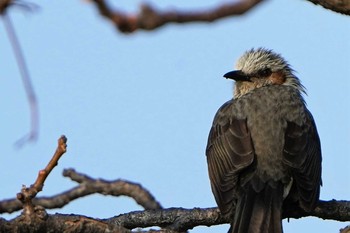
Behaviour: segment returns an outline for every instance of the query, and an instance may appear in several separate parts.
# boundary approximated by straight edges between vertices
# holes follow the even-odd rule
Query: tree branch
[[[231,222],[228,217],[222,216],[217,208],[207,208],[203,209],[199,208],[190,209],[178,208],[163,209],[150,193],[140,185],[122,180],[108,181],[90,178],[86,175],[75,172],[72,168],[64,171],[64,175],[79,183],[79,186],[60,194],[50,198],[44,198],[34,199],[32,204],[17,218],[10,221],[0,220],[0,232],[7,232],[15,229],[23,228],[25,233],[29,228],[33,232],[45,231],[50,228],[56,232],[68,231],[81,232],[102,232],[106,231],[117,232],[128,232],[132,229],[158,226],[164,229],[157,231],[147,231],[150,232],[162,232],[167,233],[182,232],[200,225],[210,226],[222,224]],[[124,195],[132,197],[138,203],[147,209],[144,211],[137,211],[102,220],[76,215],[65,215],[57,214],[48,216],[43,208],[56,208],[61,207],[73,200],[94,193],[98,193],[116,196]],[[340,201],[333,200],[329,201],[320,201],[314,210],[308,213],[301,209],[295,206],[288,206],[284,207],[283,218],[299,218],[309,216],[313,216],[325,219],[330,219],[340,221],[350,221],[350,201]],[[65,139],[61,138],[57,149],[53,158],[45,169],[39,172],[38,180],[29,188],[34,190],[23,189],[21,195],[27,195],[28,199],[34,198],[37,192],[41,189],[46,177],[57,163],[58,159],[65,151]],[[15,200],[9,200],[0,202],[1,211],[5,213],[20,207],[21,203]],[[37,227],[38,231],[33,231],[33,227]]]
[[[37,100],[27,65],[17,36],[10,18],[7,14],[9,7],[15,5],[19,6],[27,10],[34,10],[34,5],[11,0],[0,0],[0,15],[2,16],[5,27],[15,55],[21,76],[22,81],[27,97],[30,109],[31,128],[28,134],[19,139],[16,143],[16,146],[20,147],[24,145],[24,143],[30,141],[34,141],[37,139],[39,130],[39,113]]]
[[[66,215],[57,214],[48,216],[46,220],[42,222],[38,225],[29,224],[25,222],[20,217],[13,219],[15,220],[7,221],[0,218],[0,232],[3,233],[11,232],[22,233],[26,233],[30,232],[34,233],[49,232],[84,233],[100,233],[104,232],[119,233],[130,233],[130,231],[122,227],[109,225],[99,220],[79,215]]]
[[[176,208],[139,211],[132,212],[107,219],[93,219],[88,217],[77,215],[67,215],[57,214],[48,216],[46,221],[42,224],[41,229],[50,229],[55,232],[83,232],[103,232],[96,229],[108,229],[112,232],[127,232],[132,229],[158,226],[164,228],[160,232],[182,232],[200,225],[209,226],[222,224],[230,222],[228,218],[221,216],[218,208],[207,208],[203,209],[197,208],[192,209]],[[302,211],[292,210],[285,211],[284,218],[298,218],[308,216],[313,216],[325,219],[331,219],[341,221],[350,221],[350,201],[333,201],[320,201],[316,209],[308,214]],[[10,221],[0,220],[0,232],[9,232],[16,227],[21,226],[24,224],[17,218]],[[6,231],[3,230],[6,225]],[[148,231],[152,233],[157,231]]]
[[[171,23],[207,22],[212,22],[216,20],[230,16],[242,15],[252,9],[264,0],[243,0],[236,2],[223,4],[208,10],[183,12],[175,10],[170,10],[162,12],[154,8],[150,5],[146,4],[141,5],[139,14],[130,14],[124,13],[118,10],[112,10],[108,5],[105,0],[92,0],[95,4],[101,15],[113,22],[120,32],[127,33],[133,32],[139,29],[148,30],[154,30],[166,24]]]
[[[136,211],[121,215],[105,220],[107,223],[111,223],[114,225],[122,226],[129,229],[133,229],[138,227],[142,227],[142,228],[155,226],[164,227],[171,230],[182,232],[200,225],[209,226],[217,225],[227,223],[229,223],[229,218],[226,219],[220,215],[218,208],[207,208],[203,209],[197,208],[192,209],[176,208],[168,208],[170,209],[154,210]]]
[[[45,181],[47,177],[53,169],[58,163],[58,161],[61,157],[66,151],[67,144],[66,146],[67,139],[65,136],[61,136],[58,141],[58,145],[56,150],[52,158],[46,167],[42,170],[40,170],[37,178],[34,184],[33,184],[28,188],[25,186],[22,187],[21,192],[17,194],[17,199],[22,203],[23,207],[23,215],[25,216],[29,216],[31,217],[36,211],[34,207],[36,206],[32,203],[32,201],[36,196],[38,192],[42,191],[43,186]]]
[[[340,200],[339,201],[332,199],[334,200],[326,201],[320,200],[317,205],[315,209],[309,213],[297,206],[288,206],[286,210],[284,211],[283,216],[285,218],[298,218],[310,216],[318,217],[318,218],[331,220],[342,221],[350,221],[350,201]]]
[[[343,14],[348,15],[350,15],[350,1],[348,0],[308,0],[316,5],[320,5],[325,8],[332,11]]]
[[[195,227],[201,225],[209,226],[222,224],[231,222],[227,217],[221,216],[218,208],[207,208],[203,209],[197,208],[192,209],[174,208],[169,209],[156,210],[136,211],[125,214],[106,220],[108,223],[112,223],[116,225],[120,225],[129,229],[133,229],[137,227],[165,226],[169,229],[181,232]],[[320,201],[315,209],[309,213],[299,208],[285,210],[283,218],[299,218],[308,216],[312,216],[324,219],[343,221],[350,221],[350,201],[340,201],[333,200],[329,201]]]
[[[154,30],[169,23],[179,23],[202,22],[212,22],[226,17],[242,15],[255,7],[264,0],[243,0],[236,2],[227,3],[202,11],[182,11],[176,10],[160,11],[148,4],[142,4],[139,13],[125,13],[119,10],[115,9],[114,10],[107,4],[105,0],[91,0],[96,6],[100,14],[113,23],[120,32],[125,33],[129,33],[137,31],[138,29],[147,30]],[[350,1],[346,0],[307,0],[317,5],[320,5],[327,9],[343,14],[350,15]]]
[[[97,193],[114,196],[128,196],[132,198],[140,205],[146,209],[161,209],[162,207],[160,203],[156,201],[153,195],[139,184],[119,179],[112,181],[108,181],[100,179],[95,179],[91,178],[86,175],[79,173],[72,169],[67,169],[63,171],[63,176],[68,177],[79,184],[79,185],[69,190],[57,195],[50,197],[42,197],[33,200],[33,204],[41,206],[47,209],[61,208],[74,200],[85,196]],[[8,200],[4,200],[0,202],[0,213],[11,213],[20,210],[22,207],[21,203],[15,199],[10,199]]]
[[[93,179],[86,175],[76,172],[72,169],[67,169],[63,171],[63,175],[70,178],[74,181],[80,183],[80,193],[76,193],[80,196],[83,195],[88,195],[94,193],[99,193],[104,195],[119,196],[127,196],[132,198],[140,205],[146,209],[160,209],[162,208],[161,204],[157,201],[151,193],[139,184],[119,179],[112,181],[108,181],[101,179]]]

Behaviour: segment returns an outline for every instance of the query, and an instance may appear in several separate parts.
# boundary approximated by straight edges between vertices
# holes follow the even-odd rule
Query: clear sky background
[[[169,25],[152,32],[139,32],[129,35],[119,34],[109,22],[100,17],[92,4],[84,1],[51,1],[37,0],[40,10],[33,14],[13,8],[10,12],[26,58],[40,107],[40,133],[38,142],[26,145],[21,149],[16,149],[13,143],[28,131],[30,125],[28,104],[12,49],[4,28],[0,25],[0,69],[1,139],[0,176],[1,182],[0,199],[14,198],[22,184],[30,185],[35,181],[38,171],[46,165],[55,149],[60,135],[65,134],[68,139],[68,150],[46,182],[44,189],[39,196],[51,196],[71,188],[77,185],[61,175],[63,168],[74,168],[95,178],[114,179],[121,178],[140,183],[151,192],[164,207],[204,208],[216,206],[209,184],[205,154],[207,136],[215,113],[221,105],[232,97],[232,81],[221,78],[224,73],[231,70],[238,57],[247,49],[263,46],[282,54],[291,64],[308,91],[306,102],[315,119],[322,143],[323,157],[323,185],[320,199],[350,199],[349,145],[350,141],[350,91],[350,18],[324,9],[305,1],[269,1],[243,16],[221,20],[211,24],[197,23],[182,25]],[[48,212],[73,213],[102,218],[142,209],[132,199],[124,197],[117,198],[94,195],[77,200],[62,208]],[[284,233],[307,232],[329,233],[337,231],[348,224],[308,217],[297,220],[284,221]],[[154,1],[158,8],[202,9],[219,4],[219,0]],[[136,11],[140,1],[120,0],[112,3],[128,11]],[[190,232],[196,233],[226,232],[229,225],[212,227],[198,227]],[[9,215],[5,214],[1,217],[10,218],[19,214]]]

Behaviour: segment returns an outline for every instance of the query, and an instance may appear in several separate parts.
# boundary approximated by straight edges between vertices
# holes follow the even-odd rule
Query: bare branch
[[[314,210],[308,213],[297,206],[288,206],[284,212],[283,215],[284,218],[298,218],[310,216],[318,217],[318,218],[331,220],[342,221],[350,221],[350,201],[340,200],[339,201],[332,199],[334,200],[326,201],[320,200]]]
[[[186,11],[170,10],[162,12],[147,4],[141,5],[139,13],[125,13],[120,10],[112,9],[106,2],[106,0],[91,0],[96,6],[100,14],[112,22],[121,33],[130,33],[139,29],[148,30],[153,30],[169,23],[179,23],[202,22],[210,22],[227,17],[241,15],[256,7],[260,3],[264,0],[243,0],[235,2],[227,3],[202,11]],[[346,0],[307,0],[317,5],[321,5],[325,8],[343,14],[350,15],[350,1]]]
[[[128,196],[134,199],[138,204],[142,206],[146,209],[160,209],[162,208],[161,204],[157,201],[151,193],[139,184],[119,179],[114,181],[108,181],[101,179],[95,179],[91,178],[86,175],[75,172],[73,169],[68,169],[63,172],[63,176],[69,177],[73,180],[81,184],[82,189],[80,194],[100,193],[105,195],[120,196]]]
[[[58,141],[58,146],[52,158],[46,167],[46,168],[40,171],[36,181],[35,182],[33,186],[36,190],[41,191],[45,181],[47,177],[53,169],[58,163],[58,161],[61,157],[66,151],[67,146],[66,141],[67,143],[67,139],[64,135],[60,137]]]
[[[106,220],[106,222],[125,227],[125,228],[132,229],[139,227],[143,227],[141,228],[156,226],[165,227],[168,229],[182,232],[200,225],[209,226],[217,225],[227,223],[229,222],[229,219],[225,219],[220,215],[220,211],[216,208],[207,208],[203,209],[197,208],[192,209],[176,208],[168,208],[170,209],[155,210],[137,211],[124,214]]]
[[[32,199],[36,197],[37,193],[41,191],[43,187],[45,181],[47,177],[53,169],[58,163],[58,161],[61,157],[66,151],[67,144],[66,146],[67,139],[65,136],[61,136],[58,141],[58,146],[52,158],[48,164],[45,169],[39,171],[39,173],[37,179],[34,184],[33,184],[28,188],[25,186],[22,187],[21,192],[17,194],[17,198],[23,205],[23,215],[28,216],[29,216],[33,215],[36,211],[32,202]]]
[[[148,209],[144,211],[137,211],[124,214],[104,220],[92,219],[82,216],[78,217],[80,225],[71,223],[75,227],[86,224],[97,225],[110,229],[121,227],[129,229],[151,227],[157,226],[165,229],[161,230],[157,232],[182,232],[200,225],[210,226],[229,223],[229,219],[221,215],[218,208],[210,208],[202,209],[198,208],[190,209],[179,208],[161,209],[160,205],[148,191],[144,189],[141,185],[121,180],[111,181],[107,181],[100,179],[93,179],[83,174],[78,173],[71,169],[64,170],[64,175],[79,183],[79,186],[68,191],[50,198],[39,198],[32,202],[36,205],[48,208],[56,208],[64,205],[77,198],[94,193],[98,193],[117,196],[122,195],[126,195],[135,199],[141,205]],[[350,201],[340,201],[333,200],[329,201],[320,201],[315,209],[308,213],[301,209],[295,206],[286,206],[283,214],[283,218],[299,218],[309,216],[313,216],[325,219],[330,219],[340,221],[350,221]],[[62,215],[47,215],[46,212],[38,207],[34,208],[32,204],[27,212],[42,216],[37,224],[41,226],[47,226],[50,219],[55,218],[59,222],[65,221],[72,222],[76,222],[76,220],[69,219],[70,217],[74,219],[78,216],[72,215],[68,216]],[[45,169],[39,173],[39,176],[35,184],[29,187],[38,190],[41,188],[45,177],[44,173],[51,170],[57,162],[57,160],[65,149],[61,138],[61,142],[53,158]],[[13,205],[20,205],[19,201],[12,200],[0,202],[0,207],[3,212],[9,212],[3,210],[15,209]],[[23,216],[27,216],[25,211],[19,218],[23,219]],[[23,225],[29,222],[21,220]],[[33,193],[31,197],[36,195],[35,190]],[[61,217],[66,220],[60,220]]]
[[[118,226],[122,226],[129,229],[151,227],[156,226],[165,227],[169,230],[178,231],[185,231],[200,225],[209,226],[217,225],[226,223],[230,220],[220,215],[218,208],[207,208],[203,209],[197,208],[192,209],[176,208],[171,208],[169,209],[148,210],[142,211],[137,211],[124,214],[108,219],[103,220],[109,225]],[[340,221],[350,221],[350,201],[338,201],[332,200],[330,201],[320,201],[316,209],[309,213],[306,212],[300,209],[289,209],[284,212],[284,218],[299,218],[309,216],[314,216],[319,218]],[[44,204],[45,202],[38,201],[37,204]]]
[[[201,22],[211,22],[225,17],[241,15],[249,11],[263,1],[261,0],[243,0],[236,2],[223,4],[212,9],[203,11],[194,11],[184,12],[173,10],[163,12],[159,11],[147,4],[142,4],[139,14],[127,14],[117,10],[112,10],[107,4],[105,0],[93,0],[101,15],[113,22],[120,32],[127,33],[133,32],[139,29],[148,30],[153,30],[162,26],[168,23],[178,23]]]
[[[350,15],[350,1],[348,0],[308,0],[316,5],[320,5],[329,10],[343,14],[348,15]]]
[[[196,208],[192,209],[176,208],[165,209],[138,211],[132,212],[107,219],[94,219],[78,215],[61,215],[63,214],[48,215],[45,221],[40,222],[43,230],[48,226],[52,232],[62,232],[66,230],[66,232],[83,232],[82,229],[92,229],[84,232],[105,232],[106,231],[97,231],[96,229],[104,230],[108,229],[112,232],[127,232],[132,229],[158,226],[164,228],[159,231],[148,231],[151,232],[161,232],[165,233],[176,232],[182,232],[200,225],[210,226],[229,223],[228,217],[222,217],[219,212],[218,208],[208,208],[204,209]],[[290,212],[286,211],[284,217],[298,218],[308,216],[314,216],[325,219],[331,219],[341,221],[350,221],[350,201],[333,201],[320,201],[316,209],[308,214],[294,210]],[[9,221],[4,220],[0,221],[0,232],[8,232],[15,227],[17,227],[21,224],[26,224],[25,222],[19,221],[20,217],[16,219]],[[7,231],[2,230],[6,226],[8,226]],[[334,211],[336,209],[342,211]]]
[[[147,190],[139,184],[123,180],[108,181],[100,179],[93,179],[83,174],[77,173],[72,169],[64,170],[63,175],[79,183],[80,185],[62,193],[51,197],[43,197],[34,199],[32,204],[41,206],[47,209],[61,208],[74,200],[85,196],[97,193],[114,196],[128,196],[132,198],[140,205],[147,209],[161,209],[162,207],[160,203],[156,201],[153,195]],[[16,199],[8,199],[0,202],[0,213],[11,213],[20,210],[22,206],[20,202]]]
[[[5,220],[0,218],[0,233],[14,232],[21,233],[34,232],[49,232],[84,233],[101,233],[105,232],[118,233],[130,233],[130,231],[120,226],[113,226],[103,222],[101,220],[95,219],[80,215],[65,215],[58,214],[52,215],[46,217],[45,221],[37,222],[39,221],[29,222],[23,221],[23,218],[21,216],[10,221]]]
[[[209,226],[222,224],[231,222],[230,220],[220,215],[218,208],[208,208],[204,209],[196,208],[192,209],[174,208],[169,209],[140,211],[131,212],[106,220],[107,222],[117,224],[115,225],[120,225],[129,229],[133,229],[137,227],[165,226],[169,229],[177,231],[184,231],[195,227],[201,225]],[[309,216],[320,217],[318,218],[340,221],[350,221],[350,201],[337,201],[333,200],[331,201],[320,201],[315,209],[309,213],[306,212],[300,209],[288,209],[284,211],[284,218],[299,218]]]
[[[16,142],[16,146],[21,147],[26,142],[30,141],[34,141],[38,138],[39,122],[38,105],[35,93],[32,85],[31,80],[21,47],[10,18],[7,14],[7,9],[12,5],[16,4],[23,7],[27,6],[27,4],[23,4],[19,2],[8,0],[2,0],[0,3],[0,14],[2,15],[4,24],[9,38],[14,52],[21,75],[22,80],[29,104],[30,108],[31,118],[31,128],[29,133],[20,139]],[[29,4],[27,9],[30,9]]]

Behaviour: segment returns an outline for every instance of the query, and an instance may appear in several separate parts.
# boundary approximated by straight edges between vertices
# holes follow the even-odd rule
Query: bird
[[[301,83],[291,66],[281,55],[272,50],[260,47],[248,50],[237,60],[235,70],[225,73],[224,78],[234,80],[233,97],[221,106],[215,116],[209,133],[206,152],[209,177],[212,191],[222,216],[228,217],[230,221],[229,233],[283,233],[282,218],[283,209],[289,206],[295,206],[306,211],[313,211],[319,199],[321,182],[321,166],[322,160],[321,145],[314,118],[307,108],[303,96],[307,94],[305,88]]]

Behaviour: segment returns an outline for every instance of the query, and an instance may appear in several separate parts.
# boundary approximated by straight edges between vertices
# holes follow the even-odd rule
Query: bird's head
[[[252,49],[244,53],[239,59],[236,64],[236,70],[229,72],[224,75],[225,78],[232,79],[236,81],[234,92],[234,97],[238,98],[258,88],[271,85],[287,85],[296,88],[300,92],[305,93],[305,90],[297,77],[293,74],[293,70],[284,58],[280,55],[270,50],[262,48]]]

